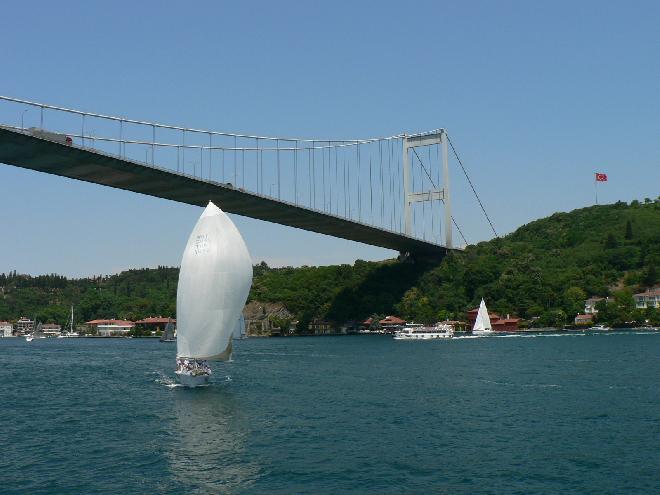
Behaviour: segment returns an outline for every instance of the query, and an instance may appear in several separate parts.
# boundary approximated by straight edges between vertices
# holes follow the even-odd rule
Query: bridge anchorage
[[[466,177],[470,181],[445,129],[365,139],[307,138],[262,136],[189,128],[92,113],[7,97],[0,95],[0,163],[200,206],[212,200],[228,212],[398,251],[403,258],[437,258],[456,248],[451,240],[454,229],[468,243],[451,213],[448,150],[450,146]]]

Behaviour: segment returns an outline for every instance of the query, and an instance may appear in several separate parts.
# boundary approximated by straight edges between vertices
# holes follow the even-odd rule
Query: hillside
[[[255,266],[250,300],[283,304],[304,325],[314,317],[339,322],[363,319],[373,314],[399,314],[408,319],[431,322],[446,317],[463,319],[466,309],[476,306],[481,297],[486,298],[491,309],[502,314],[511,313],[527,318],[539,316],[544,324],[561,324],[582,309],[584,298],[593,295],[610,295],[618,291],[620,299],[627,301],[632,292],[659,283],[660,251],[660,202],[622,203],[594,206],[565,213],[558,213],[523,226],[510,235],[469,247],[463,252],[453,253],[438,264],[357,261],[352,265],[290,268],[270,268],[264,263]],[[75,304],[78,320],[118,317],[133,320],[152,315],[175,316],[178,268],[160,267],[154,269],[131,270],[115,275],[70,280],[56,275],[33,277],[12,273],[0,275],[0,320],[36,315],[42,321],[67,322],[69,304]]]

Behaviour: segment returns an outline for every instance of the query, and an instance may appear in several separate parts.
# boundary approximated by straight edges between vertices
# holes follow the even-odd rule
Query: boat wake
[[[154,380],[154,382],[160,385],[163,385],[169,388],[173,388],[182,387],[183,385],[177,382],[174,378],[170,377],[159,371],[154,371],[153,374],[158,376]]]
[[[175,378],[171,377],[160,371],[155,371],[151,373],[156,376],[154,383],[164,386],[171,389],[177,388],[184,387],[184,385],[178,382]],[[200,388],[209,386],[214,384],[221,385],[228,384],[232,382],[231,376],[227,375],[225,376],[218,376],[216,381],[212,381],[204,385],[199,386]]]

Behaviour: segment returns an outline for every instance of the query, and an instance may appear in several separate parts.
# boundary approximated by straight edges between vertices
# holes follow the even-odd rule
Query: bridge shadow
[[[389,260],[384,262],[372,271],[358,284],[344,288],[332,300],[326,315],[329,320],[337,322],[343,322],[353,320],[363,320],[374,314],[390,315],[395,313],[395,305],[400,302],[405,292],[417,283],[421,276],[439,264],[439,260],[426,260],[418,260],[414,263]]]

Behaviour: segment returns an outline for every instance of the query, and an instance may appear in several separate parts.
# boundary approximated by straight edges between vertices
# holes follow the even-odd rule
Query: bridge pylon
[[[452,241],[452,227],[451,204],[450,200],[447,134],[443,128],[436,132],[411,136],[403,135],[403,176],[404,198],[404,231],[407,236],[413,237],[412,212],[412,204],[417,202],[430,201],[440,201],[444,202],[445,222],[445,247],[450,250],[453,246]],[[442,149],[443,181],[443,188],[437,188],[426,191],[412,191],[411,184],[411,171],[409,150],[432,145],[440,145]]]

